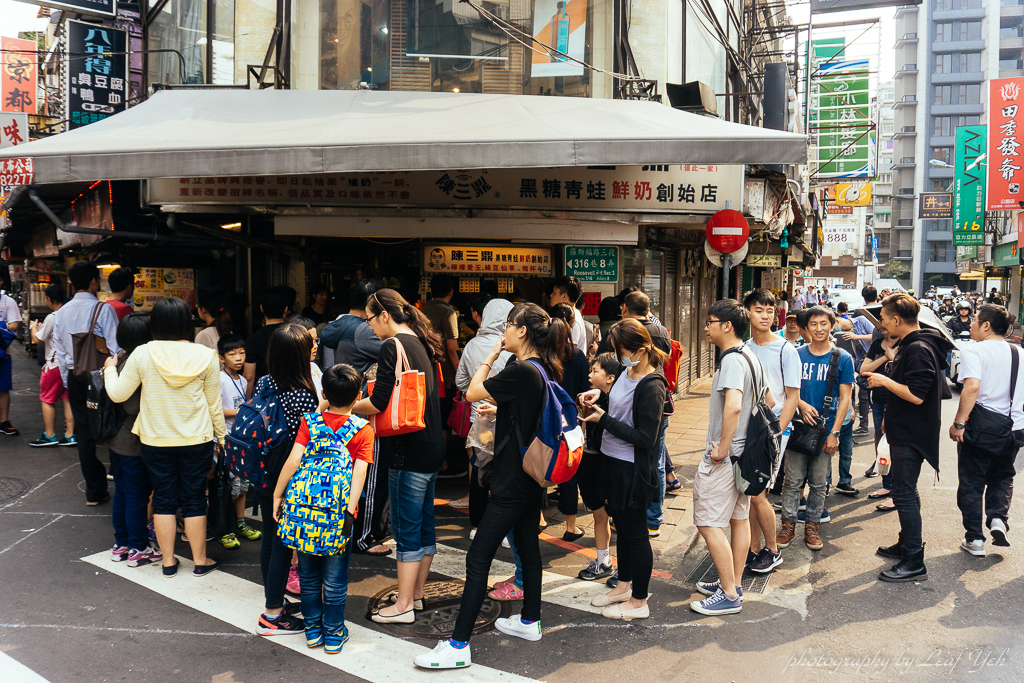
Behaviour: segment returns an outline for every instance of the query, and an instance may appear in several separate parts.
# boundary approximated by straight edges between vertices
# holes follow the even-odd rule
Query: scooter
[[[954,344],[954,348],[951,352],[950,364],[947,373],[949,380],[955,384],[958,390],[963,388],[963,380],[959,377],[960,355],[961,349],[966,345],[975,343],[971,338],[969,330],[963,330],[955,337]]]

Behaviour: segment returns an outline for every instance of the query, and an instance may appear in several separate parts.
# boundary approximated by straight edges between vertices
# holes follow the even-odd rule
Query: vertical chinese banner
[[[69,55],[66,101],[69,130],[100,121],[125,109],[128,89],[127,31],[69,20],[66,25]]]
[[[37,111],[37,50],[37,44],[30,40],[5,37],[0,37],[0,110],[7,112],[21,112],[34,115]]]
[[[988,210],[1014,210],[1022,208],[1019,201],[1024,199],[1021,187],[1024,176],[1021,172],[1020,129],[1024,121],[1024,78],[993,79],[990,83],[990,97],[988,177]]]
[[[957,127],[955,139],[955,160],[953,222],[953,244],[957,246],[976,246],[985,244],[984,228],[985,218],[985,172],[983,167],[986,142],[987,126],[983,125]]]

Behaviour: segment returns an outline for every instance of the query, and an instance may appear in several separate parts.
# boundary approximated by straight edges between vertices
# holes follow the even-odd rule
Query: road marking
[[[107,632],[120,632],[136,634],[156,634],[187,635],[254,638],[259,637],[252,633],[236,632],[217,632],[182,630],[138,627],[104,627],[85,625],[48,624],[0,623],[0,628],[41,629],[68,630],[96,631]]]
[[[176,578],[168,579],[162,577],[160,563],[129,569],[125,563],[112,563],[106,551],[81,558],[86,562],[155,592],[163,596],[251,633],[257,617],[263,610],[263,591],[261,586],[221,571],[214,572],[200,579],[191,576],[192,562],[179,556],[181,564]],[[289,649],[329,666],[374,683],[392,683],[396,680],[437,683],[437,676],[429,671],[416,668],[412,661],[415,656],[428,651],[426,647],[347,621],[351,638],[340,655],[326,655],[322,648],[308,649],[302,635],[267,638],[269,642]],[[446,671],[445,680],[467,683],[499,681],[505,683],[532,681],[531,679],[475,663],[470,669]]]
[[[31,489],[23,495],[18,497],[0,508],[0,511],[4,510],[27,499],[33,493],[52,480],[58,477],[74,467],[80,467],[79,463],[74,463],[51,476]]]
[[[0,652],[0,680],[9,681],[13,683],[50,683],[47,680],[5,653]]]
[[[42,526],[32,530],[24,536],[1,550],[0,551],[0,555],[2,555],[30,537],[35,534],[63,518],[63,515],[59,515]]]

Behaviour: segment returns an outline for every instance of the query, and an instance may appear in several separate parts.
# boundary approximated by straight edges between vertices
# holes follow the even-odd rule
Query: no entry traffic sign
[[[717,211],[709,220],[706,227],[706,236],[711,247],[720,252],[729,253],[737,251],[748,241],[749,233],[749,227],[746,219],[740,212],[730,209]]]

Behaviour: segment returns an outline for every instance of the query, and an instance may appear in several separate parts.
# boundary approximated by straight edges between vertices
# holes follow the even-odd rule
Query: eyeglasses
[[[383,313],[380,313],[373,315],[363,319],[368,323],[379,316]]]
[[[717,323],[719,323],[724,322],[718,319],[707,319],[706,318],[704,327],[708,327],[712,324]]]
[[[504,329],[508,329],[511,327],[523,327],[523,325],[520,325],[513,322],[506,322],[504,325]]]

